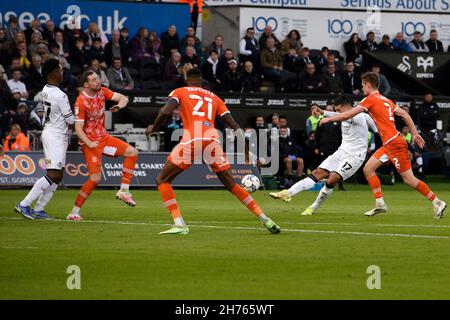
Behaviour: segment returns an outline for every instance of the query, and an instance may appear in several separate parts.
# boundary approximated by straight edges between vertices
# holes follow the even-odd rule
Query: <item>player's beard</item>
[[[92,89],[94,92],[97,92],[101,90],[101,84],[98,85],[98,86]]]

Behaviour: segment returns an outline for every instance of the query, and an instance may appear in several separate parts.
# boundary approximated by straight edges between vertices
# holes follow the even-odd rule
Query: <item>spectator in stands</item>
[[[390,84],[388,80],[384,75],[380,73],[381,68],[379,64],[373,64],[372,69],[371,71],[377,74],[379,78],[379,92],[382,94],[386,96],[390,94],[391,88]]]
[[[28,47],[28,51],[31,56],[35,55],[37,50],[37,47],[40,43],[41,45],[43,40],[41,37],[39,33],[33,33],[31,36],[31,42],[29,46]]]
[[[187,46],[189,47],[186,47],[185,53],[182,57],[182,60],[181,60],[183,64],[189,63],[195,68],[200,68],[201,66],[200,58],[199,58],[195,52],[195,48],[191,46]]]
[[[441,41],[439,40],[438,39],[438,34],[437,30],[433,29],[430,32],[429,39],[425,43],[427,46],[429,50],[429,52],[443,52],[443,45]]]
[[[233,50],[231,49],[225,49],[224,51],[224,55],[220,58],[219,59],[219,63],[220,65],[222,70],[224,70],[228,69],[228,62],[232,60],[237,60],[234,56]]]
[[[327,62],[329,51],[328,47],[322,47],[320,54],[316,57],[315,62],[314,60],[316,70],[322,71],[321,70],[329,63]]]
[[[20,41],[17,48],[18,54],[17,54],[20,58],[19,64],[20,68],[27,69],[30,67],[31,63],[31,57],[28,52],[27,47],[27,45],[25,41]]]
[[[231,60],[228,65],[229,65],[228,69],[223,73],[221,80],[221,91],[226,92],[242,92],[243,88],[243,84],[241,76],[241,74],[238,69],[238,64],[236,60]]]
[[[321,70],[323,75],[326,75],[328,69],[328,65],[334,65],[335,67],[336,72],[342,72],[343,68],[342,63],[336,58],[335,54],[334,54],[330,52],[327,56],[327,63]]]
[[[185,55],[186,48],[190,46],[194,48],[195,50],[195,54],[200,57],[201,55],[201,47],[195,44],[195,37],[191,36],[187,36],[185,41],[186,45],[187,46],[182,46],[181,50],[181,54],[182,56]]]
[[[89,49],[94,45],[94,40],[99,39],[100,39],[102,49],[105,46],[108,41],[107,37],[105,35],[99,28],[96,22],[90,22],[88,26],[88,30],[86,32],[87,40],[86,44],[86,48]]]
[[[107,76],[110,86],[112,90],[134,90],[134,81],[131,76],[127,68],[122,66],[122,62],[120,57],[113,58],[113,62],[112,66],[108,68],[107,72]]]
[[[271,121],[269,125],[268,123],[268,128],[277,130],[278,132],[279,122],[279,114],[277,113],[273,113],[271,117]]]
[[[11,123],[15,123],[19,124],[23,132],[26,134],[30,127],[31,120],[30,119],[30,115],[28,111],[28,105],[23,101],[22,101],[18,103],[17,108],[17,112],[14,116]]]
[[[299,88],[302,93],[322,93],[324,90],[324,81],[321,74],[318,72],[316,72],[315,65],[312,63],[308,63],[305,68],[305,71],[300,78]]]
[[[98,60],[100,64],[101,67],[106,69],[107,67],[105,55],[104,50],[102,46],[102,42],[100,38],[96,38],[92,40],[92,45],[90,49],[89,49],[87,53],[88,57],[88,61],[92,61],[94,59]]]
[[[10,55],[13,56],[18,56],[19,54],[19,50],[18,48],[20,43],[23,42],[26,44],[25,36],[23,31],[20,31],[16,33],[14,39],[13,39],[9,41]]]
[[[248,61],[244,62],[244,67],[241,73],[241,77],[243,85],[243,92],[259,92],[260,90],[260,79],[258,75],[254,70],[253,65],[251,61]]]
[[[212,91],[217,91],[219,88],[222,75],[221,65],[219,63],[219,58],[218,53],[215,49],[211,49],[209,53],[209,57],[205,62],[202,67],[202,77],[206,84],[208,88]]]
[[[308,47],[304,47],[301,49],[300,66],[300,71],[303,72],[307,64],[311,63],[313,62],[310,57],[310,51]]]
[[[117,57],[120,58],[124,65],[128,64],[129,58],[128,49],[124,43],[120,41],[120,34],[119,30],[112,30],[111,40],[105,46],[104,51],[105,57],[105,61],[108,66],[111,66],[113,63],[113,58]]]
[[[4,29],[0,27],[0,65],[2,65],[5,69],[10,62],[10,49],[8,41],[6,38],[6,34]]]
[[[109,82],[108,77],[107,77],[105,72],[101,69],[101,65],[99,60],[95,58],[90,61],[90,66],[88,70],[91,70],[95,72],[99,77],[101,85],[105,87],[109,87]]]
[[[342,74],[343,89],[344,93],[356,95],[359,95],[361,92],[362,86],[359,72],[355,70],[355,64],[352,62],[348,62],[346,65],[345,70]]]
[[[6,73],[7,77],[6,81],[12,77],[13,70],[18,69],[20,70],[21,69],[20,64],[20,57],[13,57],[11,60],[11,61],[10,65],[6,66]]]
[[[255,38],[255,28],[247,28],[246,35],[240,40],[239,47],[240,48],[239,53],[239,57],[240,63],[244,63],[246,61],[251,61],[254,67],[259,68],[260,62],[260,53],[261,55],[260,47],[258,42]]]
[[[131,45],[129,41],[129,33],[128,28],[124,27],[121,29],[120,30],[120,40],[119,40],[122,46],[123,46],[129,50],[129,49]]]
[[[179,109],[178,108],[173,110],[171,116],[167,121],[166,125],[163,126],[164,130],[164,151],[169,152],[179,143],[179,139],[175,140],[172,139],[172,135],[175,130],[182,130],[183,128],[183,124],[180,113]]]
[[[14,39],[15,39],[16,34],[21,31],[18,25],[16,16],[10,15],[8,21],[8,26],[5,30],[6,34],[6,38],[10,41],[11,41]]]
[[[164,32],[161,36],[162,52],[164,56],[169,57],[170,57],[173,52],[176,51],[180,51],[180,40],[176,30],[176,26],[172,25],[171,25],[166,32]]]
[[[278,128],[285,127],[287,128],[287,132],[289,136],[292,136],[292,132],[290,128],[288,126],[288,121],[286,116],[280,115],[279,114],[278,121]]]
[[[210,50],[216,50],[220,58],[224,55],[224,51],[223,44],[224,40],[222,35],[216,35],[215,38],[214,42],[212,42],[208,49],[208,52],[210,52]]]
[[[22,73],[20,69],[14,69],[12,72],[12,77],[11,79],[7,81],[7,83],[11,91],[11,93],[19,92],[20,93],[20,97],[25,99],[28,98],[28,93],[27,89],[25,85],[20,79],[22,75]]]
[[[52,20],[48,20],[46,23],[46,25],[42,33],[43,37],[43,38],[47,43],[49,45],[56,42],[56,32],[62,32],[62,30],[60,28],[56,27],[54,21]]]
[[[263,115],[258,115],[255,120],[254,124],[249,128],[245,129],[245,136],[248,141],[250,153],[251,151],[254,155],[253,162],[256,162],[257,166],[260,167],[268,163],[270,161],[267,157],[270,153],[270,142],[269,131],[265,123]],[[252,63],[249,60],[248,63]]]
[[[357,33],[353,33],[348,41],[344,43],[344,47],[346,54],[346,62],[352,61],[353,62],[357,64],[361,64],[362,62],[362,42]]]
[[[290,49],[295,49],[297,54],[299,55],[303,46],[303,44],[301,40],[301,36],[298,30],[295,29],[290,31],[286,37],[281,43],[281,52],[283,56],[289,54]]]
[[[2,64],[0,64],[0,80],[6,81],[8,80],[8,76],[7,73]]]
[[[329,64],[327,67],[327,72],[325,76],[325,92],[331,94],[342,94],[343,90],[343,85],[342,80],[340,76],[336,71],[336,66],[333,64]]]
[[[268,37],[266,41],[267,46],[261,53],[261,65],[264,76],[272,81],[275,81],[278,90],[284,90],[283,86],[289,81],[297,78],[296,74],[283,69],[283,59],[280,50],[276,48],[275,43],[275,39],[272,37]]]
[[[390,43],[390,39],[389,35],[386,34],[382,36],[382,40],[381,42],[378,46],[378,50],[381,51],[391,51],[395,50],[391,42]]]
[[[422,33],[419,31],[415,31],[414,34],[413,40],[409,43],[410,51],[413,52],[429,52],[429,50],[425,43],[422,39]]]
[[[31,151],[30,148],[30,144],[28,138],[24,135],[26,134],[22,133],[20,125],[15,123],[11,125],[11,128],[10,133],[6,138],[4,144],[4,149],[2,149],[6,152],[20,152]]]
[[[86,44],[88,40],[88,36],[87,35],[84,31],[80,29],[75,17],[73,19],[69,20],[67,24],[65,26],[63,32],[64,38],[67,42],[70,49],[72,49],[75,47],[77,39],[83,39],[84,43],[85,44]]]
[[[75,41],[75,47],[71,50],[71,54],[69,59],[71,66],[71,70],[74,74],[78,75],[82,73],[85,68],[87,68],[89,62],[88,60],[88,56],[87,51],[85,47],[84,40],[83,38],[77,38]]]
[[[28,73],[26,80],[27,85],[26,86],[29,92],[29,97],[32,98],[36,93],[40,92],[46,83],[46,81],[42,72],[42,60],[41,56],[36,54],[37,55],[32,56],[32,66],[29,68]]]
[[[369,31],[366,35],[366,40],[362,41],[361,46],[361,48],[362,52],[366,51],[366,50],[371,53],[376,51],[378,49],[378,45],[376,41],[375,40],[375,34],[373,31]]]
[[[158,63],[159,63],[160,56],[161,52],[161,41],[158,36],[156,32],[152,31],[149,36],[150,42],[150,51],[151,55],[155,58]]]
[[[394,50],[405,52],[410,52],[411,50],[406,40],[404,40],[404,36],[402,32],[398,32],[392,42],[392,46],[394,47]]]
[[[298,54],[296,49],[294,48],[290,48],[292,49],[289,49],[288,53],[284,58],[283,65],[285,70],[295,73],[298,76],[302,70],[302,61],[303,61]]]
[[[421,131],[425,133],[429,132],[432,130],[437,128],[436,122],[440,119],[440,112],[439,107],[437,103],[433,101],[433,96],[431,92],[429,92],[424,95],[424,101],[418,109],[417,114],[419,121]]]
[[[201,43],[200,39],[196,36],[196,31],[194,27],[190,26],[186,28],[186,35],[185,37],[181,39],[181,48],[185,47],[190,45],[197,49],[197,48],[201,48]],[[194,39],[194,43],[193,45],[188,43],[187,41],[188,37],[193,37]],[[199,56],[200,52],[201,54],[200,50],[196,52]]]
[[[307,119],[306,122],[306,131],[308,136],[310,136],[311,133],[315,132],[317,128],[320,121],[323,117],[320,112],[317,112],[316,107],[320,107],[316,104],[313,104],[310,106],[311,114]]]
[[[41,23],[39,19],[35,19],[33,20],[32,20],[28,28],[24,31],[27,44],[30,44],[31,42],[31,38],[34,33],[37,33],[41,39],[43,38],[42,34],[43,30],[41,27]]]
[[[269,38],[273,38],[275,43],[275,47],[280,50],[281,48],[281,43],[276,37],[273,32],[273,29],[271,25],[267,25],[264,29],[264,30],[259,39],[259,45],[261,52],[267,47],[267,39]]]
[[[298,147],[292,137],[288,135],[288,130],[286,127],[280,126],[279,148],[280,160],[284,163],[285,167],[285,176],[289,178],[293,178],[292,173],[293,165],[296,164],[296,175],[298,179],[303,175],[304,163],[303,158],[301,154],[302,152],[300,147]]]
[[[164,67],[162,87],[163,89],[168,91],[173,90],[182,85],[182,81],[181,75],[179,69],[181,66],[181,56],[178,51],[173,52],[171,57],[166,63]]]
[[[55,43],[58,45],[59,49],[59,55],[64,57],[67,58],[69,57],[69,48],[68,44],[64,41],[64,36],[62,32],[61,31],[57,31],[55,35]]]
[[[137,61],[143,58],[153,58],[152,54],[151,53],[149,34],[148,29],[144,27],[140,27],[136,35],[131,41],[131,57]]]
[[[42,104],[43,103],[38,103],[38,104],[35,109],[31,112],[30,117],[30,125],[29,129],[32,130],[41,131],[43,128],[45,120],[44,115],[44,110]]]

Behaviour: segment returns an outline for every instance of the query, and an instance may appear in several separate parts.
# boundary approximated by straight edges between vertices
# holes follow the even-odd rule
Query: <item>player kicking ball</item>
[[[138,151],[133,147],[121,140],[113,137],[108,134],[105,127],[105,100],[111,100],[118,103],[109,110],[116,112],[125,107],[128,102],[128,98],[121,94],[102,87],[98,75],[93,71],[86,71],[82,76],[82,81],[83,89],[76,101],[75,106],[75,129],[89,172],[89,179],[82,187],[77,197],[71,213],[67,216],[67,220],[73,220],[77,221],[82,220],[80,210],[88,197],[101,180],[101,174],[102,156],[118,157],[123,156],[124,158],[120,190],[116,194],[116,198],[124,202],[131,207],[136,205],[129,190],[129,186],[133,177],[135,166],[138,156]]]
[[[392,162],[405,183],[425,196],[433,205],[435,218],[442,218],[447,205],[444,201],[438,199],[437,197],[424,182],[416,178],[412,170],[409,156],[407,143],[395,127],[395,122],[394,115],[400,116],[409,128],[414,140],[420,148],[424,148],[425,142],[419,134],[413,121],[407,112],[396,106],[393,101],[385,97],[378,92],[379,80],[377,74],[371,72],[367,72],[361,76],[362,84],[362,88],[366,97],[354,108],[338,115],[329,118],[323,119],[323,123],[334,121],[344,121],[350,119],[363,112],[368,112],[376,124],[382,140],[383,146],[376,151],[367,162],[364,168],[364,174],[371,188],[375,198],[375,208],[365,213],[366,216],[373,216],[380,213],[387,212],[387,207],[384,201],[380,181],[376,174],[376,170],[381,166],[387,163]]]
[[[225,104],[220,98],[213,93],[201,88],[202,79],[200,70],[195,69],[188,72],[187,79],[188,87],[179,88],[171,92],[168,101],[158,114],[154,124],[148,127],[147,134],[152,134],[156,132],[162,122],[169,117],[174,109],[179,108],[183,124],[183,135],[179,144],[173,149],[157,179],[157,186],[165,206],[172,216],[176,226],[159,234],[189,234],[189,229],[182,217],[171,183],[179,174],[188,169],[195,160],[204,162],[215,172],[228,191],[237,197],[250,211],[257,216],[263,225],[273,234],[279,233],[280,229],[272,220],[267,217],[259,206],[249,193],[236,183],[231,173],[230,166],[220,145],[218,132],[214,127],[216,116],[220,116],[228,126],[243,138],[243,132],[233,118]]]
[[[320,191],[314,203],[301,213],[301,215],[310,215],[315,214],[324,201],[331,195],[336,184],[349,178],[354,175],[364,162],[368,148],[368,132],[369,128],[377,132],[375,124],[369,116],[364,114],[360,114],[349,120],[341,122],[342,142],[338,150],[327,158],[314,170],[310,176],[296,183],[290,189],[270,194],[273,199],[280,199],[286,202],[291,201],[291,197],[314,186],[315,183],[323,179],[327,178],[326,184]],[[352,110],[352,103],[347,99],[340,96],[335,100],[336,108],[336,112],[325,111],[315,106],[315,111],[327,117],[331,117]]]
[[[52,197],[55,191],[63,178],[63,172],[66,160],[66,155],[69,139],[68,135],[69,127],[74,124],[74,117],[72,113],[67,95],[58,87],[62,81],[62,69],[57,59],[48,59],[43,66],[43,74],[46,78],[47,82],[42,91],[42,101],[44,108],[44,126],[41,137],[45,159],[46,175],[38,180],[24,199],[15,207],[15,211],[19,213],[24,217],[31,220],[44,219],[52,219],[45,211],[45,207]],[[31,204],[37,199],[34,209],[30,209]]]

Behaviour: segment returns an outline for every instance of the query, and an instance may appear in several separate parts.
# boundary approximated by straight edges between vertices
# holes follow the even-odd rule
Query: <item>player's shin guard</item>
[[[367,179],[368,182],[373,192],[377,207],[378,206],[382,206],[384,205],[384,201],[381,187],[381,183],[379,179],[376,175],[373,176]]]
[[[170,213],[174,221],[176,226],[185,226],[185,224],[181,216],[181,213],[179,209],[173,189],[169,183],[163,183],[159,185],[158,186],[158,190],[161,195],[163,201],[165,206]]]
[[[416,190],[422,194],[429,200],[433,202],[436,198],[436,196],[432,190],[422,181],[419,180],[419,182],[417,186],[416,185]]]
[[[262,210],[256,202],[248,192],[239,185],[237,184],[231,189],[231,193],[235,195],[247,208],[259,218],[262,223],[265,223],[268,219],[265,215]]]
[[[123,164],[122,178],[121,181],[121,189],[124,190],[128,190],[133,177],[135,166],[138,156],[133,156],[131,157],[125,157]]]
[[[97,184],[98,183],[93,180],[89,179],[82,187],[80,190],[75,202],[75,207],[80,208],[82,207],[86,200],[94,189],[96,188]]]

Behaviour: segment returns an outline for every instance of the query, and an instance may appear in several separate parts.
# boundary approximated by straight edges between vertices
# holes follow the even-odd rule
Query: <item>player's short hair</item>
[[[335,106],[342,105],[342,106],[347,105],[352,106],[352,104],[350,100],[347,97],[340,95],[334,100],[334,104]]]
[[[88,82],[89,79],[89,75],[90,76],[94,74],[96,73],[92,70],[87,70],[89,71],[86,71],[82,74],[81,79],[81,86],[83,86],[83,84]]]
[[[202,78],[202,74],[200,69],[196,68],[189,70],[186,75],[188,80],[195,80],[200,79]]]
[[[55,69],[60,69],[60,64],[58,60],[56,59],[49,59],[43,64],[42,71],[43,75],[46,76],[50,75]]]
[[[379,79],[377,74],[373,72],[365,72],[361,77],[361,81],[370,83],[373,88],[377,89],[379,86]]]

